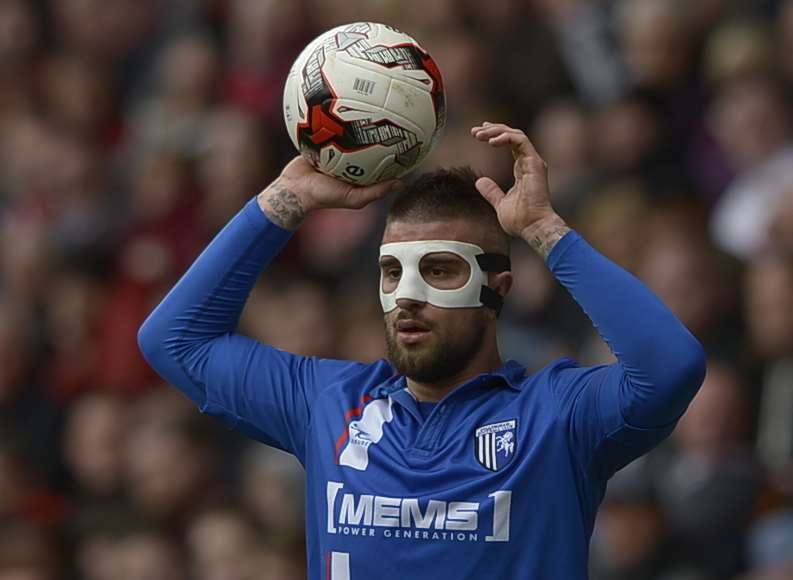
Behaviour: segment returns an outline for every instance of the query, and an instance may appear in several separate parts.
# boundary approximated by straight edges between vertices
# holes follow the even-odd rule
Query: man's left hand
[[[494,147],[510,147],[514,158],[514,170],[515,184],[505,193],[490,177],[481,177],[476,182],[477,189],[494,207],[502,227],[508,234],[524,238],[533,225],[542,220],[556,216],[550,201],[547,166],[535,149],[524,132],[506,125],[485,122],[480,126],[476,126],[471,129],[472,136]]]
[[[551,206],[548,179],[547,166],[523,132],[503,124],[494,124],[485,122],[480,126],[473,127],[470,132],[477,140],[484,141],[494,147],[510,147],[515,161],[513,170],[515,179],[514,185],[505,193],[491,178],[483,177],[476,180],[476,188],[494,207],[501,226],[508,234],[522,238],[546,261],[555,245],[570,229]]]

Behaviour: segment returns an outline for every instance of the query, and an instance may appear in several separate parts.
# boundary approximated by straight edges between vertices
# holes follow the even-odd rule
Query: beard
[[[432,335],[426,344],[408,345],[400,343],[397,336],[396,321],[391,325],[385,318],[385,334],[388,359],[400,374],[418,382],[431,382],[450,378],[460,373],[480,349],[484,340],[486,325],[485,320],[479,319],[465,333],[445,333],[434,324],[431,328]]]

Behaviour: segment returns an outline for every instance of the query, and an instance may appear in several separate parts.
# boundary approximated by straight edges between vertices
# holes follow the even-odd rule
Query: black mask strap
[[[481,269],[486,272],[502,272],[511,270],[511,265],[509,257],[503,254],[486,253],[476,255],[476,259]]]
[[[492,272],[496,273],[511,270],[511,265],[509,257],[502,254],[486,253],[476,255],[477,263],[484,272]],[[479,299],[482,304],[494,310],[498,317],[503,306],[503,297],[490,287],[482,285]]]

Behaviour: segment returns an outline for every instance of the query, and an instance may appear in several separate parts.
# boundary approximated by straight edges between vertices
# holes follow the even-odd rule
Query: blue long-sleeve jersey
[[[612,366],[580,367],[571,359],[560,359],[532,375],[514,361],[456,387],[424,419],[402,376],[385,360],[370,364],[296,356],[234,333],[243,307],[257,276],[286,243],[292,233],[271,223],[253,200],[224,228],[146,321],[139,333],[139,344],[148,361],[164,378],[182,390],[205,412],[258,440],[295,454],[306,469],[308,577],[312,580],[492,579],[575,580],[587,578],[588,545],[598,507],[611,474],[667,437],[703,380],[705,363],[701,345],[642,283],[595,251],[575,232],[568,233],[552,250],[547,265],[587,313],[618,359]]]

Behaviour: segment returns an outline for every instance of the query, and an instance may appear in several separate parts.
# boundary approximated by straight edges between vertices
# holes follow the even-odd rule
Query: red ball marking
[[[344,132],[342,126],[327,115],[320,105],[316,105],[312,107],[311,118],[311,131],[310,140],[316,145],[320,145],[338,136],[342,136]]]
[[[430,56],[422,56],[422,64],[425,68],[430,76],[434,80],[433,92],[439,92],[443,90],[442,76],[438,66]]]

